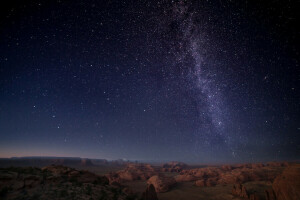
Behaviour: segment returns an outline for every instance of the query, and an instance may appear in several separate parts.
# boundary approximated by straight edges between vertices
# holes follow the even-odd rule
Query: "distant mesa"
[[[111,165],[118,166],[124,166],[131,162],[130,161],[126,161],[122,159],[109,161],[105,159],[94,159],[75,157],[45,157],[36,156],[32,157],[20,157],[4,158],[0,158],[0,167],[18,166],[23,167],[25,166],[40,167],[46,166],[54,164],[55,165],[61,165],[73,167],[82,166],[107,166]]]

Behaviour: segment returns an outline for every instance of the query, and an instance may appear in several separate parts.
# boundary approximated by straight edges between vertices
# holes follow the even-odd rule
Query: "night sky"
[[[300,94],[299,47],[297,26],[299,22],[296,16],[297,3],[290,1],[266,1],[262,2],[248,1],[145,1],[119,1],[115,0],[99,1],[76,0],[72,1],[56,0],[58,1],[6,1],[1,1],[0,36],[0,157],[21,156],[73,156],[93,158],[120,159],[151,161],[166,161],[175,160],[198,163],[248,162],[279,160],[294,160],[300,158]]]

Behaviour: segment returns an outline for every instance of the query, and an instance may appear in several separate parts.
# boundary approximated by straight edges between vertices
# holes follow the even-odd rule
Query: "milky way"
[[[4,5],[1,19],[0,46],[0,157],[31,155],[74,156],[114,159],[122,158],[134,160],[160,161],[175,160],[190,162],[206,163],[262,161],[300,158],[299,135],[299,70],[296,22],[292,3],[275,2],[271,4],[244,2],[210,1],[71,1],[33,1]]]
[[[235,155],[231,141],[230,133],[226,132],[225,127],[230,115],[229,111],[225,106],[222,97],[222,89],[216,79],[217,73],[211,64],[208,53],[213,54],[209,41],[215,39],[205,33],[203,26],[209,26],[206,24],[201,22],[201,10],[196,10],[192,8],[192,4],[181,1],[177,3],[173,3],[169,11],[164,10],[164,13],[169,13],[163,16],[164,26],[171,26],[175,24],[178,27],[172,29],[174,30],[176,39],[171,48],[175,58],[174,67],[180,67],[187,71],[187,73],[181,72],[185,75],[183,78],[187,79],[190,84],[187,85],[185,89],[194,91],[193,98],[196,100],[198,115],[196,122],[198,126],[194,134],[196,139],[195,141],[195,154],[199,154],[199,151],[203,151],[203,145],[209,152],[214,151],[221,146],[224,145],[232,151],[232,155]],[[206,71],[203,66],[203,65],[206,65]]]

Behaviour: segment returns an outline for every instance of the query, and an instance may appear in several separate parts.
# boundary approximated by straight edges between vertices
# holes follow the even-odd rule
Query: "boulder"
[[[170,190],[172,186],[174,186],[176,183],[175,179],[171,177],[167,177],[155,175],[156,176],[152,176],[147,182],[150,186],[152,183],[155,188],[156,192],[160,193],[161,192],[166,192]]]

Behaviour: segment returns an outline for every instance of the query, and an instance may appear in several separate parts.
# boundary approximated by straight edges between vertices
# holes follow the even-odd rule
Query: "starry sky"
[[[203,1],[132,0],[124,1],[68,0],[44,1],[1,1],[0,36],[0,157],[21,156],[75,156],[92,158],[123,159],[150,161],[166,161],[175,160],[198,163],[251,162],[278,160],[294,160],[300,158],[300,93],[299,48],[296,12],[296,3],[292,1]]]

